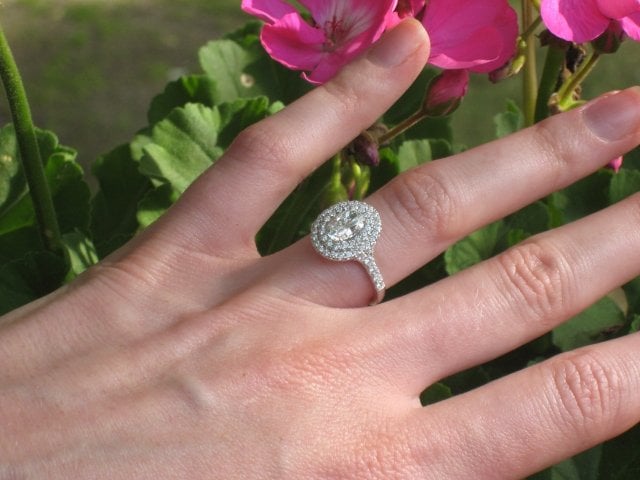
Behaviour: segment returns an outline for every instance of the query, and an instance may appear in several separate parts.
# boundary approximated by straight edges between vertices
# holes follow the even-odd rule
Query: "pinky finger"
[[[640,422],[640,334],[634,334],[617,340],[563,354],[468,393],[420,410],[417,416],[410,416],[408,426],[410,437],[416,442],[415,455],[429,478],[472,478],[476,479],[523,478],[616,436]],[[434,432],[440,432],[440,436],[434,444]]]

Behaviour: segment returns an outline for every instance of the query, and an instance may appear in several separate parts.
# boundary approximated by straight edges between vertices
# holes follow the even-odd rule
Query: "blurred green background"
[[[79,149],[80,159],[85,165],[114,146],[131,138],[134,132],[146,124],[146,110],[152,97],[163,90],[165,83],[184,73],[197,71],[197,49],[206,42],[238,27],[248,19],[239,9],[240,0],[0,0],[0,19],[12,45],[29,93],[36,122],[39,126],[56,131],[63,143]],[[491,139],[494,131],[493,116],[504,108],[506,98],[519,99],[520,80],[513,79],[496,86],[490,84],[485,77],[475,76],[468,98],[454,117],[457,143],[472,146]],[[605,57],[585,88],[585,96],[589,98],[606,90],[640,84],[640,45],[627,41],[619,55]],[[4,101],[0,105],[0,125],[10,121]]]

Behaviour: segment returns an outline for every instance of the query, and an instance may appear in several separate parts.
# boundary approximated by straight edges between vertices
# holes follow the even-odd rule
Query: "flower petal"
[[[603,15],[613,19],[621,19],[635,13],[640,12],[640,0],[596,0],[598,6],[600,11]]]
[[[295,8],[291,5],[281,0],[242,0],[241,7],[243,11],[259,18],[269,24],[273,23],[288,14],[296,12]]]
[[[578,43],[583,43],[595,39],[605,31],[609,24],[609,19],[602,14],[598,6],[597,0],[543,0],[541,6],[541,15],[545,24],[553,34],[560,38]]]
[[[320,30],[309,25],[296,12],[284,16],[273,24],[268,24],[263,27],[261,35],[261,43],[270,56],[287,67],[296,70],[312,71],[316,68],[322,57],[322,46],[325,40],[324,33]]]
[[[640,42],[640,12],[624,18],[620,20],[623,29],[628,36],[634,40]]]
[[[338,72],[346,63],[343,59],[334,55],[325,55],[320,61],[315,69],[309,74],[303,74],[304,79],[315,85],[320,85],[325,83],[335,76]]]
[[[517,16],[506,0],[492,1],[462,0],[431,0],[427,5],[424,15],[423,22],[430,36],[432,49],[430,63],[445,69],[470,69],[483,72],[490,71],[503,65],[515,52],[518,31]]]

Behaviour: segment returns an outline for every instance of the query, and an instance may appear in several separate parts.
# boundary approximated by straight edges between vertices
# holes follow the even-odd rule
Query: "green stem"
[[[381,135],[378,139],[378,144],[381,146],[387,144],[395,138],[408,130],[423,120],[428,116],[421,110],[419,110],[385,133]]]
[[[51,194],[46,178],[44,168],[37,141],[31,113],[23,83],[3,30],[0,25],[0,78],[5,89],[13,121],[23,169],[30,191],[42,241],[46,249],[57,254],[61,254],[62,250],[61,236]]]
[[[575,102],[574,97],[575,91],[579,88],[582,83],[593,70],[599,61],[600,55],[597,51],[593,51],[574,74],[567,79],[558,92],[558,106],[561,111],[565,111],[571,108]]]
[[[548,48],[547,54],[539,88],[535,116],[535,122],[539,122],[549,116],[549,102],[553,94],[558,83],[559,77],[563,67],[566,53],[566,49],[551,44]]]
[[[521,38],[525,39],[529,39],[535,32],[540,26],[542,24],[542,20],[541,16],[538,16],[526,29],[521,35]]]
[[[526,60],[523,69],[523,111],[525,119],[525,126],[531,126],[535,121],[535,115],[538,93],[538,87],[536,57],[536,50],[535,45],[532,39],[535,28],[530,28],[537,22],[533,20],[534,12],[534,7],[530,0],[522,0],[523,24],[523,29],[525,33],[522,37],[526,44],[525,53]]]

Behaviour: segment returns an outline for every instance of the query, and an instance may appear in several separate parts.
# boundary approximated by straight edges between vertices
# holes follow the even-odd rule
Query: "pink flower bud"
[[[621,156],[620,156],[610,162],[609,163],[606,167],[612,170],[616,173],[619,171],[622,165],[623,161],[623,157]]]
[[[349,145],[348,152],[353,155],[354,159],[358,164],[375,167],[379,165],[380,161],[379,147],[378,142],[374,136],[369,131],[364,131]]]
[[[446,70],[432,80],[429,85],[423,107],[425,113],[430,116],[435,117],[439,117],[448,115],[457,109],[468,90],[469,74],[467,70]]]

